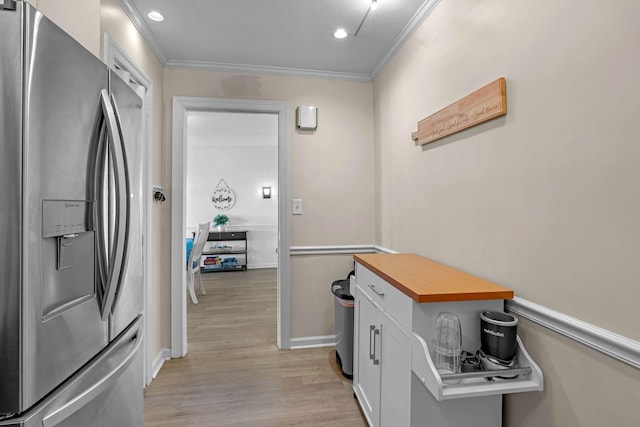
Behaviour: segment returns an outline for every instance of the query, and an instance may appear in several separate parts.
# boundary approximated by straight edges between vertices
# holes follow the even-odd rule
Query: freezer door
[[[105,350],[98,357],[30,411],[18,417],[0,422],[1,427],[79,427],[143,426],[143,415],[142,342],[143,338],[142,321],[139,317]]]
[[[143,248],[142,233],[143,225],[142,148],[141,136],[142,122],[142,102],[140,97],[118,76],[111,71],[110,76],[110,90],[126,159],[129,181],[129,211],[127,261],[111,309],[112,316],[111,321],[110,335],[111,339],[121,333],[143,310]]]
[[[94,56],[40,13],[22,2],[26,11],[25,19],[24,158],[22,216],[22,324],[14,327],[22,327],[21,371],[20,406],[16,412],[22,412],[37,402],[80,369],[108,344],[108,322],[102,319],[99,303],[101,298],[96,285],[96,231],[94,221],[95,198],[93,181],[97,147],[102,127],[101,92],[108,84],[106,66]]]
[[[8,10],[0,6],[0,190],[2,197],[0,204],[0,414],[14,412],[19,405],[19,361],[20,287],[21,273],[20,268],[21,250],[20,233],[22,221],[21,215],[22,161],[22,101],[21,94],[23,85],[22,76],[22,62],[21,11]]]

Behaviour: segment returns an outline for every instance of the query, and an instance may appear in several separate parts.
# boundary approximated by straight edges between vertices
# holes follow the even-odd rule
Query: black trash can
[[[336,348],[336,361],[340,366],[343,374],[347,379],[352,379],[353,363],[353,345],[354,323],[354,299],[349,290],[350,279],[348,278],[355,272],[351,272],[347,277],[347,279],[337,280],[332,283],[331,290],[335,297],[334,305],[335,309],[335,326]]]

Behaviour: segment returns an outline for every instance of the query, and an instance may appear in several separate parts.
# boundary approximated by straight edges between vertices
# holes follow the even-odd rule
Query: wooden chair
[[[206,294],[202,281],[200,269],[200,262],[203,250],[208,238],[210,223],[199,224],[198,231],[196,235],[192,250],[191,251],[187,265],[188,283],[188,290],[193,304],[199,304],[195,293],[195,275],[198,275],[200,285],[201,293]]]

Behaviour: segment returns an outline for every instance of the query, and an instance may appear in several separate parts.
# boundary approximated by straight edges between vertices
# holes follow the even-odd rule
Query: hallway
[[[145,426],[180,426],[184,425],[215,426],[365,426],[354,397],[350,381],[343,378],[335,361],[335,349],[331,347],[300,350],[277,350],[276,343],[276,269],[262,269],[243,272],[214,273],[202,274],[207,295],[198,295],[199,305],[188,304],[188,329],[189,351],[185,358],[166,361],[156,379],[145,391]]]

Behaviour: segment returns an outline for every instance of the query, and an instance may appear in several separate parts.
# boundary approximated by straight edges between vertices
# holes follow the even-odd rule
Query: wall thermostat
[[[313,106],[298,106],[296,109],[296,128],[304,130],[315,130],[317,127],[317,108]]]

